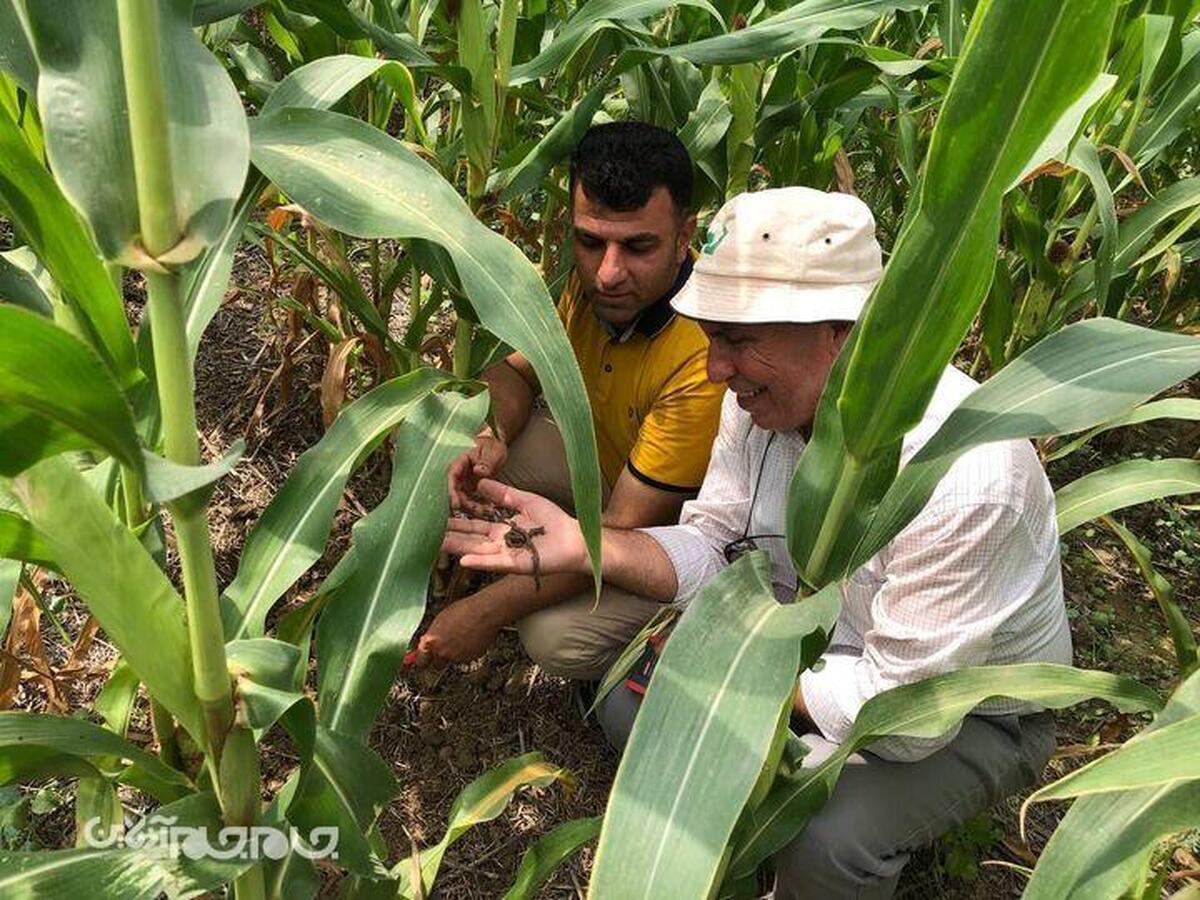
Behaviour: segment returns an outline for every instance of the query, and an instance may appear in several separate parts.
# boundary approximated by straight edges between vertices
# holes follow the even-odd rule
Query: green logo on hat
[[[701,251],[703,255],[713,255],[729,233],[727,229],[722,223],[720,233],[709,232],[707,239],[703,246]]]

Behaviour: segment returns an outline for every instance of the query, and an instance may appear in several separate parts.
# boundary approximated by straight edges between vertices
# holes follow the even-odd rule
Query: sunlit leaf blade
[[[1060,118],[1037,151],[1032,154],[1025,169],[1017,179],[1009,186],[1010,190],[1044,164],[1052,160],[1062,158],[1067,152],[1072,141],[1077,135],[1086,115],[1117,83],[1118,77],[1107,73],[1101,73],[1093,83]]]
[[[1116,464],[1086,475],[1060,488],[1055,495],[1059,534],[1064,534],[1093,519],[1126,507],[1170,496],[1200,492],[1200,460],[1176,459],[1151,460],[1135,459]]]
[[[74,312],[76,323],[86,335],[89,343],[102,357],[122,388],[132,387],[141,377],[120,294],[109,277],[88,235],[48,171],[28,147],[15,123],[5,115],[0,115],[0,156],[4,167],[0,185],[0,212],[10,219],[45,266]]]
[[[146,496],[157,502],[164,503],[180,498],[209,487],[230,472],[240,460],[245,450],[245,441],[239,438],[222,457],[209,464],[198,466],[186,466],[175,463],[144,450],[143,456],[146,473],[144,485]]]
[[[783,706],[790,702],[801,665],[802,638],[815,631],[828,635],[841,605],[837,588],[791,605],[779,605],[771,591],[768,561],[764,553],[754,553],[740,560],[707,585],[687,609],[667,641],[635,723],[613,787],[597,851],[589,896],[600,898],[704,897],[712,890],[729,837],[763,769]]]
[[[141,470],[141,451],[131,411],[112,376],[95,353],[75,337],[43,317],[16,307],[0,304],[0,425],[0,474],[13,475],[41,457],[58,451],[60,429],[68,429],[86,439],[76,445],[96,445],[134,470]],[[46,435],[46,446],[36,443],[37,435]]]
[[[319,59],[300,67],[288,74],[271,94],[261,111],[262,117],[288,107],[318,109],[330,109],[350,91],[369,77],[377,74],[396,90],[401,104],[409,115],[414,115],[416,111],[412,76],[402,63],[391,60],[351,55],[337,55]]]
[[[109,773],[165,802],[178,799],[194,789],[187,777],[166,765],[157,757],[143,751],[112,731],[74,717],[6,711],[0,713],[0,769],[4,768],[3,758],[13,749],[39,748],[45,753],[59,754],[90,761],[102,768],[101,757],[113,757],[122,761],[121,772]]]
[[[989,282],[998,233],[1001,196],[1040,145],[1052,125],[1092,85],[1103,67],[1116,6],[1114,0],[1081,0],[1071,3],[997,0],[977,10],[963,53],[933,134],[920,192],[874,297],[863,317],[838,404],[849,452],[862,461],[916,425],[945,367],[977,312]]]
[[[564,822],[542,837],[522,856],[513,884],[504,896],[503,900],[532,900],[545,882],[562,863],[598,834],[601,826],[602,816]]]
[[[452,257],[465,290],[481,322],[501,340],[523,353],[533,365],[548,403],[563,436],[571,471],[575,506],[588,544],[597,580],[599,576],[600,479],[591,414],[578,365],[541,278],[519,249],[477,221],[451,185],[427,164],[390,137],[360,121],[325,111],[288,109],[253,123],[253,159],[258,167],[307,210],[336,229],[363,238],[412,237],[430,240],[444,247]]]
[[[23,507],[28,519],[49,544],[55,563],[79,593],[110,639],[152,695],[159,700],[195,738],[203,734],[199,705],[193,687],[191,659],[183,602],[157,564],[74,468],[62,456],[43,461],[20,475],[13,483],[13,491]]]
[[[1072,325],[1039,342],[969,395],[899,474],[882,501],[845,571],[852,571],[880,550],[924,505],[955,459],[972,446],[994,441],[1048,436],[1077,431],[1107,420],[1200,370],[1200,339],[1151,330],[1108,319],[1095,319]]]
[[[344,562],[352,572],[333,592],[317,628],[320,722],[332,730],[366,740],[378,712],[386,700],[407,646],[424,613],[429,574],[438,554],[449,508],[445,472],[451,461],[470,447],[488,406],[486,394],[471,397],[449,392],[428,397],[415,407],[398,430],[388,498],[354,526],[352,547]]]
[[[30,27],[41,68],[38,96],[50,162],[62,190],[90,224],[97,243],[107,259],[134,261],[138,255],[135,245],[140,231],[137,194],[121,57],[116,3],[87,0],[64,0],[60,2],[28,4]],[[159,42],[162,52],[171,166],[181,229],[180,244],[166,255],[174,263],[188,262],[223,233],[245,181],[248,164],[248,139],[242,103],[227,73],[192,31],[192,0],[165,0],[158,4]]]
[[[426,368],[383,384],[346,406],[320,441],[302,455],[289,476],[248,535],[236,577],[225,591],[223,612],[228,640],[262,636],[267,612],[284,591],[321,556],[348,477],[364,457],[429,393],[448,382],[447,377]]]
[[[779,779],[753,817],[753,823],[734,852],[730,867],[731,876],[738,877],[752,873],[757,865],[786,844],[825,802],[847,757],[883,737],[896,735],[931,738],[942,736],[979,704],[993,697],[1010,697],[1057,709],[1092,698],[1103,698],[1124,712],[1157,711],[1163,704],[1154,692],[1127,677],[1048,664],[1025,664],[964,669],[895,688],[873,697],[864,704],[849,736],[828,759],[815,768],[801,769]]]
[[[1131,148],[1131,154],[1138,163],[1144,163],[1152,159],[1185,131],[1200,106],[1200,53],[1196,53],[1172,79],[1166,94],[1156,107],[1153,116],[1140,127],[1135,135]]]
[[[1027,900],[1111,900],[1123,895],[1128,888],[1142,884],[1148,856],[1163,836],[1200,825],[1200,782],[1190,781],[1156,788],[1084,797],[1074,802],[1045,847],[1023,895]],[[1130,743],[1146,739],[1159,730],[1200,715],[1200,676],[1194,675],[1178,688],[1154,721]]]
[[[1162,419],[1174,419],[1200,421],[1200,399],[1182,398],[1170,398],[1164,400],[1144,403],[1127,414],[1110,420],[1059,447],[1045,457],[1047,462],[1062,458],[1076,451],[1088,443],[1094,437],[1109,430]]]

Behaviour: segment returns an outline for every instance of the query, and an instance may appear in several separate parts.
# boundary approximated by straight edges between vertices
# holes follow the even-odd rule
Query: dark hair
[[[614,211],[637,210],[647,203],[653,191],[660,186],[667,187],[677,214],[683,216],[691,211],[693,184],[692,162],[686,149],[675,133],[641,121],[621,121],[591,127],[575,147],[570,159],[570,190],[573,199],[575,184],[580,183],[587,197]]]

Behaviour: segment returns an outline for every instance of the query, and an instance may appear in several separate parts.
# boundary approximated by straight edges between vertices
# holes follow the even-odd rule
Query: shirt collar
[[[671,322],[676,314],[669,303],[687,281],[692,271],[693,261],[690,252],[680,267],[675,280],[668,292],[640,313],[632,323],[623,327],[616,326],[596,317],[614,343],[624,343],[637,333],[647,338],[653,338]]]

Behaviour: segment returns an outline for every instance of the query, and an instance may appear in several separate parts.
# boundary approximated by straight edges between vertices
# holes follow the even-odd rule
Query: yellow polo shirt
[[[695,494],[703,480],[719,421],[724,386],[707,381],[706,372],[707,338],[696,322],[674,314],[668,301],[690,276],[691,260],[687,260],[669,294],[644,311],[634,323],[620,333],[596,317],[581,290],[578,276],[573,272],[560,297],[558,310],[582,372],[592,411],[602,475],[611,489],[625,464],[636,478],[657,489]]]

